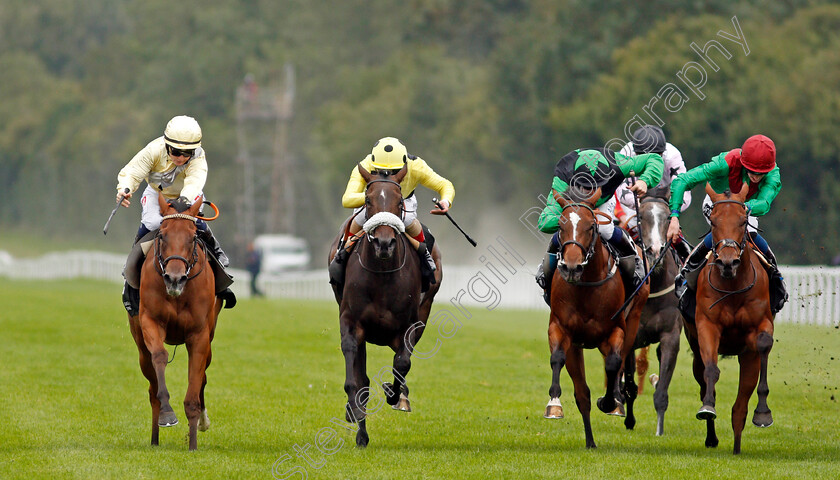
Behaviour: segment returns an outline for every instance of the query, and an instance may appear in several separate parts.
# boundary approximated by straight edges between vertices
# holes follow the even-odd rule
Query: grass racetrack
[[[840,373],[840,329],[778,324],[770,360],[770,404],[776,424],[763,430],[750,424],[757,397],[752,397],[740,455],[733,456],[730,413],[737,386],[737,358],[723,359],[717,399],[719,448],[704,448],[705,424],[693,418],[700,404],[698,387],[690,373],[691,354],[683,337],[663,437],[656,437],[651,385],[637,401],[637,429],[627,432],[620,418],[603,415],[593,406],[592,421],[597,450],[585,450],[581,418],[575,406],[568,373],[561,374],[565,420],[543,420],[550,379],[546,314],[469,308],[470,318],[452,335],[429,328],[417,349],[438,352],[428,359],[414,358],[409,376],[413,413],[395,412],[387,405],[368,416],[369,448],[356,450],[353,433],[330,419],[343,419],[344,373],[335,304],[257,299],[241,301],[235,309],[221,312],[205,394],[212,426],[198,436],[198,452],[187,452],[187,424],[182,402],[186,387],[186,348],[180,347],[166,374],[173,405],[181,424],[160,431],[160,447],[149,446],[151,415],[145,381],[120,299],[120,285],[97,282],[0,282],[0,478],[163,478],[167,479],[296,478],[658,478],[792,478],[815,479],[840,478],[840,416],[838,412]],[[597,353],[588,352],[586,359],[593,398],[603,394],[603,362]],[[378,369],[391,366],[392,354],[387,348],[368,346],[368,372],[372,379]],[[450,306],[447,298],[439,298],[439,306]],[[383,398],[377,388],[371,402]],[[652,355],[651,373],[659,368]],[[316,441],[330,454],[317,450]]]

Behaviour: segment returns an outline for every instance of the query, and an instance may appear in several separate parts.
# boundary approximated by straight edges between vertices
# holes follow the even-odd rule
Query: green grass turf
[[[733,456],[729,414],[737,386],[737,359],[723,359],[717,399],[719,448],[704,448],[705,426],[693,417],[700,405],[699,390],[690,373],[690,354],[683,338],[663,437],[654,436],[655,418],[650,385],[637,403],[637,428],[627,432],[620,418],[604,416],[593,407],[592,421],[597,450],[585,450],[581,418],[575,406],[568,373],[561,374],[566,420],[542,419],[550,381],[545,314],[468,308],[471,317],[448,339],[430,327],[417,349],[430,350],[440,340],[438,352],[430,359],[414,359],[409,377],[413,412],[408,414],[381,407],[367,419],[371,442],[366,450],[354,448],[354,434],[329,420],[344,416],[344,369],[335,304],[253,299],[221,313],[206,393],[212,428],[199,434],[197,453],[186,451],[187,426],[181,402],[186,388],[186,350],[181,346],[167,371],[172,403],[182,424],[160,431],[160,448],[149,447],[150,423],[147,384],[138,367],[136,351],[120,301],[118,285],[88,281],[43,283],[0,281],[0,478],[273,478],[281,478],[399,478],[840,478],[840,421],[837,412],[840,372],[840,330],[824,327],[778,325],[770,363],[770,404],[776,424],[766,429],[754,428],[749,420],[757,399],[753,396],[740,456]],[[586,358],[593,398],[603,394],[603,360],[591,351]],[[386,348],[370,346],[368,353],[369,375],[391,364],[392,354]],[[332,427],[338,436],[326,444],[336,451],[326,456],[315,449],[316,436]],[[294,450],[309,444],[310,464]]]

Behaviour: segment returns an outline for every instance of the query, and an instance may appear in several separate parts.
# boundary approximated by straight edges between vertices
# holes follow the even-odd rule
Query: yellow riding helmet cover
[[[384,137],[375,144],[371,152],[372,162],[372,166],[378,169],[386,170],[395,169],[400,169],[405,164],[407,157],[407,149],[399,140],[393,137]]]

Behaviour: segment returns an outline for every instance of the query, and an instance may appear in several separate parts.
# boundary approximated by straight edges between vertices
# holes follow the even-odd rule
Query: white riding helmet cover
[[[191,150],[201,147],[202,132],[198,122],[192,117],[181,115],[172,118],[168,123],[164,132],[164,139],[166,144],[174,148],[182,150]]]

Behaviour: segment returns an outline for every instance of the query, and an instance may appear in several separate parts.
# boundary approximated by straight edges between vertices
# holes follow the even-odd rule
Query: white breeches
[[[616,198],[613,194],[609,200],[596,209],[597,210],[602,212],[608,214],[611,219],[615,220],[614,212],[616,205]],[[606,224],[598,224],[598,230],[603,240],[607,240],[611,239],[615,229],[613,221]],[[596,215],[596,221],[604,221],[605,219],[601,215]]]
[[[142,206],[141,222],[145,227],[151,231],[160,227],[162,220],[162,216],[160,212],[159,198],[157,189],[149,185],[148,184],[141,198],[141,208]],[[197,199],[199,201],[204,201],[203,191]]]

